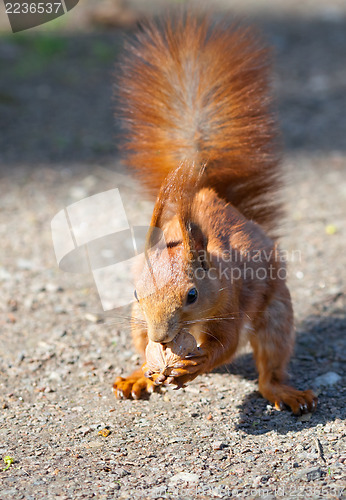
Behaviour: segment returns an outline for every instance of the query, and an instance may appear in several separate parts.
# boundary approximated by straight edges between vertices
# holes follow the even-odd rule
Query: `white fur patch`
[[[252,325],[249,320],[246,320],[243,324],[241,329],[240,331],[238,344],[237,349],[235,354],[236,356],[240,354],[243,350],[244,351],[249,341],[250,337],[254,332],[253,326]]]
[[[205,334],[201,333],[201,324],[199,323],[195,323],[197,324],[193,324],[189,329],[189,332],[195,339],[197,343],[198,348],[199,347],[203,340],[204,335]]]

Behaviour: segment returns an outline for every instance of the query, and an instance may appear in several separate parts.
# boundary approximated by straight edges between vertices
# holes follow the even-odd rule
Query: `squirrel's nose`
[[[151,341],[159,343],[164,344],[171,342],[176,335],[176,333],[174,332],[167,331],[167,329],[157,329],[153,330],[148,330],[148,336]]]
[[[154,342],[164,344],[169,343],[171,340],[166,334],[162,335],[158,334],[150,335],[148,334],[149,339]]]

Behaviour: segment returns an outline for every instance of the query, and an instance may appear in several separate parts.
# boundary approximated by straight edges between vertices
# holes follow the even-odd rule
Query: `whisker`
[[[202,323],[208,321],[218,321],[230,319],[240,319],[240,316],[229,316],[225,317],[218,317],[208,318],[204,318],[188,321],[184,321],[183,324],[189,324]]]
[[[203,331],[203,334],[204,332],[207,336],[208,335],[214,339],[218,342],[219,342],[219,343],[224,350],[225,350],[225,347],[221,341],[217,337],[213,335],[209,332],[207,331]]]
[[[110,326],[118,324],[124,324],[125,321],[129,323],[131,325],[138,325],[146,327],[147,325],[146,321],[140,318],[135,317],[131,316],[124,316],[116,315],[118,316],[110,321],[107,321],[107,317],[106,316],[104,325]]]
[[[213,338],[218,342],[219,342],[219,343],[224,350],[225,348],[225,347],[222,343],[217,337],[213,335],[209,332],[205,330],[201,330],[201,333],[203,333],[207,335],[208,335]]]
[[[185,324],[192,324],[207,321],[227,320],[228,319],[242,319],[243,315],[245,315],[249,321],[253,321],[249,314],[256,314],[264,312],[264,310],[256,310],[258,311],[254,311],[240,312],[239,313],[233,312],[228,314],[230,315],[216,316],[211,316],[209,317],[207,316],[203,318],[193,320],[189,320],[182,322]]]
[[[211,337],[219,343],[224,350],[225,350],[225,347],[221,341],[215,336],[208,331],[204,330],[201,330],[201,334],[202,333]],[[222,365],[224,366],[226,370],[229,374],[231,373],[227,365],[227,364]]]
[[[203,333],[207,335],[208,335],[217,341],[221,346],[225,351],[225,347],[220,340],[215,336],[210,333],[210,332],[202,330],[202,334]],[[224,366],[227,372],[228,373],[230,374],[231,373],[226,363],[222,366]]]

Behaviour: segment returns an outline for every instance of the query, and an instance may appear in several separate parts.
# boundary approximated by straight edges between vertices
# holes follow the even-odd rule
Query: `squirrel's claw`
[[[164,381],[165,383],[166,377],[164,374],[158,374],[158,376],[157,374],[155,378],[154,376],[154,384],[157,385],[161,385]]]
[[[289,407],[292,411],[297,416],[315,411],[317,406],[317,398],[314,393],[310,390],[302,391],[297,390],[288,386],[282,385],[275,387],[276,395],[274,403],[277,410],[282,410],[286,407]]]

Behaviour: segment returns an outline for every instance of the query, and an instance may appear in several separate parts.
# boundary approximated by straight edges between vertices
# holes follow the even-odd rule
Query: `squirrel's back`
[[[144,26],[134,41],[128,44],[119,79],[119,95],[126,132],[127,163],[134,168],[148,188],[156,194],[169,173],[184,162],[199,171],[201,166],[205,165],[201,181],[202,185],[215,189],[219,196],[237,207],[247,218],[252,219],[268,228],[272,228],[280,211],[275,196],[280,181],[276,140],[276,127],[271,108],[268,51],[260,42],[252,29],[234,25],[216,24],[205,18],[201,21],[190,15],[184,15],[159,24],[149,23]]]

